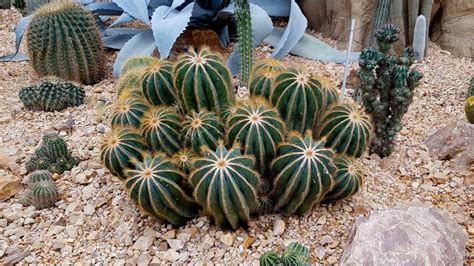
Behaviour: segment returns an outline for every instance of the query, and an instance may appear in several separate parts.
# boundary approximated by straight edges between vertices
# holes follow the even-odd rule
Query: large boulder
[[[459,225],[445,214],[436,209],[433,205],[412,202],[403,204],[391,209],[373,211],[369,217],[362,217],[357,219],[354,230],[351,243],[344,252],[341,259],[341,265],[462,265],[464,260],[465,247],[468,237],[466,231]]]

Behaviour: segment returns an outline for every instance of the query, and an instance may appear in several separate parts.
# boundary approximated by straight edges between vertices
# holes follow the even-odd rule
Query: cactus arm
[[[252,68],[253,49],[252,32],[252,26],[250,10],[250,5],[248,0],[235,0],[235,14],[237,18],[237,27],[239,39],[239,48],[241,60],[240,61],[240,81],[241,85],[247,86],[249,80],[250,72]]]

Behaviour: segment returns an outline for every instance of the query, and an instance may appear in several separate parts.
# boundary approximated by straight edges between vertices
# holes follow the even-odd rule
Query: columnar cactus
[[[279,74],[276,78],[274,88],[271,97],[271,101],[275,107],[279,110],[280,114],[284,120],[289,130],[293,130],[302,133],[309,129],[312,129],[316,118],[322,110],[324,97],[320,82],[310,74],[293,68]]]
[[[257,96],[262,96],[266,98],[266,99],[270,99],[270,97],[273,87],[275,79],[278,74],[278,72],[267,70],[260,70],[259,71],[255,71],[252,75],[249,83],[249,87],[250,95]]]
[[[49,112],[56,111],[60,111],[69,107],[73,107],[81,105],[83,103],[85,96],[85,92],[83,88],[74,84],[67,82],[63,82],[56,80],[46,80],[36,86],[25,87],[20,90],[19,97],[22,102],[27,109],[35,111],[44,111]]]
[[[142,124],[141,128],[143,137],[150,148],[154,151],[162,151],[168,153],[170,156],[181,148],[180,140],[181,122],[181,117],[170,107],[155,107],[145,113],[142,119]]]
[[[203,157],[196,159],[194,163],[195,168],[190,177],[190,181],[194,189],[194,197],[204,208],[205,213],[211,216],[217,225],[222,225],[226,224],[230,225],[233,229],[237,229],[240,223],[247,223],[250,218],[250,213],[254,212],[258,206],[257,199],[257,187],[259,183],[259,174],[253,170],[255,165],[253,157],[248,155],[242,155],[239,147],[235,146],[229,150],[225,148],[224,144],[220,143],[216,150],[212,151],[208,149],[203,149]]]
[[[104,137],[101,149],[100,160],[112,174],[122,179],[126,179],[124,169],[133,167],[133,162],[137,160],[141,160],[143,152],[146,150],[146,145],[143,140],[142,137],[138,131],[132,128],[124,127],[125,128],[119,127],[113,129]]]
[[[59,193],[57,188],[52,180],[45,180],[43,181],[39,181],[31,184],[31,189],[28,191],[21,197],[20,202],[24,205],[32,205],[39,209],[51,207],[59,200]]]
[[[42,181],[49,181],[53,182],[52,176],[51,172],[50,172],[46,170],[36,170],[38,171],[34,171],[29,177],[29,184],[31,184]]]
[[[346,103],[342,103],[333,106],[322,119],[321,124],[318,130],[318,137],[324,139],[326,147],[332,147],[336,152],[345,154],[352,156],[358,157],[362,156],[368,145],[370,140],[372,127],[369,116],[358,106],[356,104]]]
[[[247,85],[252,68],[253,54],[252,21],[249,0],[235,0],[235,15],[237,19],[237,28],[239,40],[240,64],[240,80],[242,85]]]
[[[135,163],[134,169],[127,170],[126,174],[128,178],[125,184],[131,198],[138,206],[148,214],[156,218],[162,222],[167,221],[174,225],[180,225],[186,222],[186,220],[195,216],[197,212],[196,205],[191,198],[187,196],[180,184],[184,181],[184,174],[177,170],[177,166],[171,162],[162,153],[155,156],[146,155],[143,160],[144,161]]]
[[[413,42],[412,46],[414,51],[414,58],[417,60],[422,60],[424,57],[426,47],[427,43],[427,31],[429,30],[427,27],[427,19],[422,15],[420,15],[416,20],[416,21],[413,38]]]
[[[208,49],[204,48],[197,52],[193,48],[189,48],[189,53],[179,57],[174,69],[174,84],[179,94],[183,111],[187,112],[191,110],[199,111],[202,110],[215,111],[219,114],[234,102],[234,95],[231,85],[232,81],[230,73],[223,60],[219,55],[210,52]]]
[[[256,167],[263,176],[268,170],[268,166],[275,157],[278,149],[278,145],[284,140],[285,128],[284,124],[279,115],[277,110],[270,105],[262,98],[254,98],[248,103],[238,108],[235,113],[229,117],[228,122],[227,139],[230,146],[236,143],[240,143],[243,153],[255,155],[256,160]]]
[[[222,123],[218,117],[212,112],[203,111],[199,112],[192,111],[189,115],[186,116],[183,122],[183,127],[181,133],[182,138],[185,147],[190,148],[196,153],[199,154],[202,146],[209,146],[207,147],[213,150],[218,147],[219,141],[224,138],[224,127]]]
[[[46,76],[51,75],[70,80],[86,84],[94,84],[100,81],[104,75],[105,71],[105,60],[102,43],[99,32],[96,26],[94,17],[89,11],[75,3],[70,1],[56,1],[41,7],[35,11],[33,18],[29,26],[27,36],[28,50],[32,65],[36,72],[41,76]]]
[[[355,194],[359,189],[362,183],[362,180],[365,175],[363,171],[356,163],[354,158],[349,157],[345,155],[339,155],[334,159],[334,163],[337,169],[334,175],[335,185],[331,191],[327,193],[324,199],[324,202],[328,202],[343,199],[351,196]]]
[[[312,134],[309,130],[303,138],[298,132],[290,134],[288,141],[280,145],[279,155],[273,162],[271,166],[275,177],[273,183],[273,190],[271,194],[275,202],[275,208],[280,209],[286,216],[294,213],[303,214],[311,210],[314,204],[319,203],[334,185],[333,173],[337,170],[333,163],[334,153],[331,149],[325,148],[325,143],[313,140]]]
[[[378,0],[377,5],[377,7],[374,16],[374,20],[372,30],[372,32],[369,39],[369,43],[372,47],[375,43],[375,39],[376,41],[375,35],[378,30],[386,23],[390,15],[389,11],[390,11],[391,0]]]
[[[170,105],[175,104],[178,98],[177,94],[173,86],[172,65],[170,62],[162,60],[159,61],[154,63],[149,66],[150,67],[145,68],[142,74],[142,90],[143,94],[148,101],[154,105]]]
[[[118,102],[115,107],[112,117],[111,126],[131,126],[135,128],[139,128],[141,124],[141,120],[145,112],[147,112],[149,108],[148,104],[140,98],[128,98]]]

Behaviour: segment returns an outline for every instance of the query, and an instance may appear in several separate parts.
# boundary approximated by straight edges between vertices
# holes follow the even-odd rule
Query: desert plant
[[[29,25],[27,37],[28,50],[32,65],[36,72],[41,76],[46,76],[51,75],[70,80],[87,84],[93,84],[99,82],[104,75],[105,58],[99,32],[95,24],[95,20],[92,14],[82,7],[70,1],[57,1],[41,7],[35,11],[33,18]]]
[[[164,60],[160,60],[151,64],[145,68],[142,74],[142,91],[144,96],[151,104],[156,105],[170,105],[175,104],[178,98],[177,94],[173,86],[172,65],[170,62]]]
[[[252,69],[253,55],[253,46],[252,27],[252,23],[249,0],[235,0],[235,14],[237,21],[237,28],[239,40],[240,64],[240,80],[241,84],[247,86],[249,79],[250,73]]]
[[[201,111],[199,112],[191,111],[191,113],[185,117],[183,123],[183,127],[181,133],[182,139],[185,147],[190,148],[196,153],[200,153],[202,146],[209,146],[207,147],[213,150],[218,147],[219,141],[224,138],[224,127],[222,123],[219,118],[213,112]]]
[[[286,216],[294,213],[303,214],[311,210],[314,204],[318,203],[324,198],[325,194],[331,190],[334,185],[333,173],[337,170],[333,163],[334,153],[331,149],[325,148],[325,143],[320,141],[315,141],[312,136],[312,132],[308,131],[304,137],[301,134],[294,132],[290,134],[287,141],[280,145],[279,151],[279,155],[272,163],[271,167],[275,177],[273,183],[273,190],[271,194],[275,202],[275,208],[281,210]]]
[[[181,148],[180,138],[181,124],[181,117],[176,113],[172,107],[159,106],[151,109],[145,113],[141,121],[142,123],[141,128],[143,137],[150,148],[154,151],[162,151],[168,153],[170,156]]]
[[[302,265],[300,266],[306,265],[310,265],[309,259],[310,255],[310,249],[298,243],[294,242],[290,243],[282,255],[280,257],[275,251],[269,251],[265,253],[259,258],[260,266],[285,266]]]
[[[250,218],[250,214],[255,211],[258,206],[257,199],[257,187],[259,183],[259,175],[254,169],[255,163],[253,157],[248,155],[242,155],[238,146],[235,146],[227,150],[222,142],[215,151],[204,148],[202,152],[203,157],[197,158],[194,163],[195,170],[191,173],[190,182],[194,189],[194,197],[198,203],[202,205],[206,214],[210,215],[217,225],[229,224],[233,229],[237,229],[240,223],[246,224]]]
[[[174,84],[179,93],[180,98],[183,111],[187,112],[191,110],[199,111],[203,110],[216,111],[218,114],[234,102],[234,95],[231,85],[232,79],[228,69],[220,56],[204,48],[196,52],[194,48],[190,48],[188,53],[180,56],[178,59],[174,69]]]
[[[474,96],[474,76],[472,79],[471,77],[470,84],[467,94],[468,92],[468,98],[472,96]]]
[[[312,129],[316,118],[322,110],[324,97],[320,83],[312,74],[292,68],[280,73],[276,78],[271,97],[271,102],[279,111],[287,126],[288,130],[293,130],[302,133],[309,129]]]
[[[427,40],[427,35],[428,37],[427,30],[427,23],[426,18],[422,15],[420,15],[416,20],[416,22],[413,37],[413,42],[412,46],[414,51],[414,57],[416,60],[420,60],[424,58],[425,51]]]
[[[121,69],[121,73],[120,74],[121,76],[125,74],[129,71],[142,70],[147,68],[153,65],[161,63],[159,62],[161,61],[157,58],[149,56],[136,56],[138,57],[133,57],[127,60],[123,65]]]
[[[275,266],[282,265],[280,256],[275,252],[273,251],[268,251],[261,255],[259,259],[259,265],[262,266]]]
[[[31,184],[31,188],[19,199],[20,203],[27,206],[32,205],[39,209],[51,207],[59,200],[59,193],[57,188],[52,180],[43,180]]]
[[[470,122],[468,123],[474,124],[474,96],[471,96],[467,99],[466,99],[464,108],[467,119]]]
[[[124,100],[130,97],[143,97],[142,89],[141,84],[142,86],[142,70],[138,69],[132,69],[132,70],[125,72],[118,80],[115,86],[115,89],[117,93],[119,100]]]
[[[142,138],[140,132],[130,127],[118,127],[112,129],[103,139],[100,156],[101,161],[110,172],[121,179],[125,179],[126,177],[124,169],[133,167],[133,162],[137,160],[141,160],[143,152],[146,150],[146,145]]]
[[[131,126],[135,128],[139,128],[141,124],[141,120],[145,112],[149,110],[148,104],[140,98],[135,98],[127,98],[118,102],[115,107],[114,111],[112,115],[112,119],[111,123],[112,127],[117,126]]]
[[[50,172],[46,170],[38,170],[31,173],[31,175],[29,177],[29,184],[31,184],[42,181],[53,181],[51,172]]]
[[[375,45],[376,38],[375,35],[378,30],[384,25],[386,24],[388,19],[390,15],[389,11],[390,13],[391,0],[378,0],[377,3],[377,7],[375,11],[373,22],[372,33],[369,39],[369,43],[371,46]]]
[[[234,114],[229,117],[227,123],[227,138],[229,145],[239,143],[243,153],[255,155],[256,161],[256,168],[263,176],[268,172],[268,166],[275,157],[277,152],[278,146],[284,139],[285,133],[285,126],[279,115],[277,110],[270,105],[264,98],[253,98],[246,104],[237,108]]]
[[[19,97],[22,102],[27,109],[35,111],[44,111],[49,112],[56,111],[60,111],[69,107],[73,107],[81,105],[83,103],[85,96],[85,92],[83,88],[72,83],[66,82],[62,82],[58,80],[51,79],[49,80],[45,80],[36,86],[25,87],[20,90]]]
[[[265,71],[280,72],[285,70],[285,67],[280,60],[275,59],[271,58],[266,58],[264,59],[259,61],[255,66],[253,70],[254,73],[261,71]]]
[[[175,153],[174,153],[171,159],[172,162],[177,165],[178,169],[184,173],[184,174],[188,175],[191,171],[194,159],[196,158],[196,154],[189,149],[182,149]]]
[[[324,202],[329,202],[338,200],[346,198],[351,196],[355,194],[359,189],[362,184],[362,180],[365,175],[363,171],[356,163],[355,159],[344,155],[339,155],[334,159],[334,163],[337,169],[334,175],[335,185],[331,191],[327,193],[324,198]]]
[[[265,69],[261,69],[253,72],[249,83],[249,87],[250,95],[257,96],[262,96],[266,98],[266,99],[270,99],[270,97],[273,87],[275,79],[279,72],[274,71]]]
[[[410,70],[413,60],[413,52],[411,48],[405,48],[399,58],[386,54],[392,44],[398,40],[398,30],[392,26],[388,25],[377,31],[377,40],[379,44],[380,52],[372,48],[365,48],[361,54],[359,63],[360,69],[357,74],[360,81],[359,90],[361,90],[363,104],[367,113],[371,114],[376,136],[372,140],[370,152],[379,154],[382,158],[392,153],[395,139],[402,126],[401,121],[408,108],[412,101],[414,89],[419,85],[422,74],[415,70]]]
[[[336,152],[358,157],[362,156],[368,145],[370,140],[372,127],[369,116],[356,104],[346,103],[341,103],[333,106],[324,116],[318,129],[317,136],[325,141],[325,146],[328,147],[333,148]]]
[[[158,154],[154,156],[146,155],[142,161],[134,164],[134,169],[126,170],[127,179],[125,185],[129,192],[131,199],[144,211],[162,222],[167,221],[174,225],[180,225],[197,214],[196,205],[191,198],[187,196],[185,192],[180,185],[184,179],[184,174],[177,170],[177,166],[169,160],[162,154]]]

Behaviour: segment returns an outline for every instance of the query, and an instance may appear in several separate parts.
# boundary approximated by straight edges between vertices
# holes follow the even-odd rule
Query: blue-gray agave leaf
[[[137,34],[133,37],[127,42],[125,44],[120,51],[114,64],[113,69],[113,73],[116,78],[119,75],[123,64],[128,58],[136,56],[150,56],[156,48],[156,44],[155,44],[152,30],[149,29]]]
[[[148,11],[148,5],[150,1],[151,0],[132,0],[134,1],[126,0],[113,0],[114,4],[115,3],[120,7],[128,14],[133,17],[147,24],[151,23],[150,22]]]

